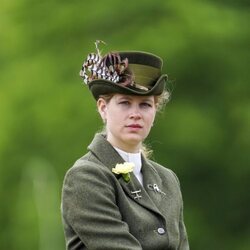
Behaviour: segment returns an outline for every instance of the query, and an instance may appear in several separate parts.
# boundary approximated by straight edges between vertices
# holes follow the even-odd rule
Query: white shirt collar
[[[141,152],[135,153],[129,153],[124,151],[120,149],[115,147],[116,150],[124,160],[124,161],[128,162],[132,162],[136,165],[135,166],[133,171],[136,176],[140,173],[141,173],[142,162],[141,159]]]

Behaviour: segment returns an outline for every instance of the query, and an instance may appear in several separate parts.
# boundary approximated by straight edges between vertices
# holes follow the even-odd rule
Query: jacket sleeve
[[[177,183],[180,190],[181,204],[181,208],[179,220],[179,228],[180,240],[178,250],[189,250],[189,245],[188,238],[184,221],[183,210],[183,201],[182,197],[180,184],[179,180],[177,176],[172,170],[168,169],[174,177]]]
[[[178,249],[181,250],[189,250],[189,246],[187,234],[184,222],[183,215],[183,205],[182,207],[180,217],[179,224],[180,240],[180,244]]]
[[[142,248],[138,241],[129,231],[128,225],[123,221],[116,203],[115,177],[96,164],[86,165],[83,166],[73,167],[65,176],[62,195],[62,211],[67,249],[76,249],[77,246],[83,246],[77,249],[89,249],[93,250],[97,249],[108,250],[118,249],[123,250],[141,250]]]

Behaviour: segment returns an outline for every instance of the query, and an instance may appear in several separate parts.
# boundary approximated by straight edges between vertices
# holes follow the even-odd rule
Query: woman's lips
[[[141,128],[143,127],[139,124],[129,124],[131,125],[127,125],[126,127],[133,128],[138,128],[136,129]]]

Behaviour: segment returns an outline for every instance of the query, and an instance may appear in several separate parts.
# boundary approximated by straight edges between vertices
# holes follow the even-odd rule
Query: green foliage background
[[[95,104],[86,86],[82,85],[78,74],[85,56],[95,50],[94,42],[97,38],[103,40],[108,44],[104,48],[104,52],[111,50],[144,50],[160,55],[165,61],[164,70],[172,81],[172,99],[164,113],[160,114],[148,140],[154,151],[154,159],[174,170],[181,180],[185,209],[185,219],[190,241],[191,249],[230,249],[245,250],[250,248],[249,183],[250,171],[249,167],[250,129],[249,66],[250,58],[249,2],[241,0],[235,1],[211,0],[197,1],[155,0],[135,1],[107,0],[103,1],[27,0],[1,0],[0,17],[0,191],[1,198],[0,213],[0,241],[1,249],[15,250],[24,249],[57,250],[65,248],[60,215],[60,195],[64,174],[77,158],[86,152],[86,147],[95,133],[102,125],[95,108]]]

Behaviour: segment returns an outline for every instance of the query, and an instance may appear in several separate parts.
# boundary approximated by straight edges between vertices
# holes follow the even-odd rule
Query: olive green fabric
[[[160,69],[150,66],[146,65],[136,64],[131,64],[130,62],[129,67],[129,69],[134,77],[133,79],[135,83],[139,83],[138,84],[147,88],[151,88],[154,83],[155,83],[155,79],[158,79],[161,74]]]
[[[132,172],[131,179],[127,184],[121,176],[113,174],[111,170],[118,163],[124,162],[123,160],[113,147],[109,144],[102,134],[97,134],[89,147],[89,152],[77,161],[74,165],[67,173],[65,177],[62,194],[62,213],[67,249],[87,249],[92,250],[96,249],[105,250],[151,250],[172,249],[187,250],[189,249],[186,231],[183,219],[183,203],[178,180],[174,173],[170,170],[153,162],[143,158],[142,170],[144,187],[143,188]],[[148,188],[148,184],[156,184],[163,193],[157,192]],[[134,198],[137,196],[131,192],[138,191],[141,198]]]

